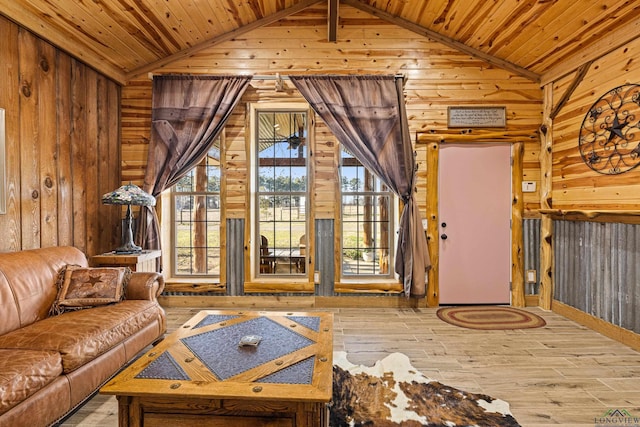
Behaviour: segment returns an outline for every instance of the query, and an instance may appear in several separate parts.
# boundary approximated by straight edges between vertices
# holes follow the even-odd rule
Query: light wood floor
[[[393,352],[407,353],[415,367],[428,377],[448,385],[472,392],[481,392],[510,403],[512,413],[522,426],[594,426],[596,417],[600,417],[609,409],[624,409],[635,416],[640,416],[640,354],[632,349],[554,313],[535,308],[527,309],[545,318],[547,324],[545,328],[505,331],[479,331],[460,328],[446,324],[437,318],[435,309],[339,309],[325,310],[334,312],[334,350],[347,350],[350,362],[369,365]],[[114,397],[97,395],[61,426],[117,426],[117,404]],[[170,332],[201,310],[199,308],[168,308],[167,313]]]

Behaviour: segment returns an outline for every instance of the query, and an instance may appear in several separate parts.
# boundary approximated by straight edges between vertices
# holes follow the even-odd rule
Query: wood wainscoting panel
[[[0,32],[4,46],[0,54],[0,103],[6,112],[7,146],[7,214],[0,216],[0,227],[3,231],[3,237],[0,241],[0,252],[61,245],[75,245],[89,256],[112,249],[120,240],[120,209],[101,204],[101,195],[121,186],[120,173],[119,130],[120,86],[107,78],[5,18],[0,16]]]

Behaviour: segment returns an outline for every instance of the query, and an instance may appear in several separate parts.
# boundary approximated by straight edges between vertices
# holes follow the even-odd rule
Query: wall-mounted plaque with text
[[[453,107],[448,107],[448,127],[458,128],[462,127],[467,128],[480,128],[484,127],[491,128],[502,128],[506,127],[506,107],[461,107],[455,106]]]

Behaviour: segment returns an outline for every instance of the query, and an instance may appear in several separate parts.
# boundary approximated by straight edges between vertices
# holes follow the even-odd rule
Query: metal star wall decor
[[[579,148],[581,156],[586,165],[598,173],[614,175],[625,173],[640,165],[640,84],[625,84],[609,91],[599,98],[591,107],[585,116],[580,130],[579,141]]]

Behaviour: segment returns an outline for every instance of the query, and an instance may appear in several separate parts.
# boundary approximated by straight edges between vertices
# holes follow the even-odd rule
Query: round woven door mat
[[[445,322],[456,326],[473,329],[488,330],[500,330],[515,329],[538,328],[546,325],[545,320],[539,316],[527,311],[505,306],[460,306],[458,307],[448,307],[440,308],[437,312],[437,316]]]

